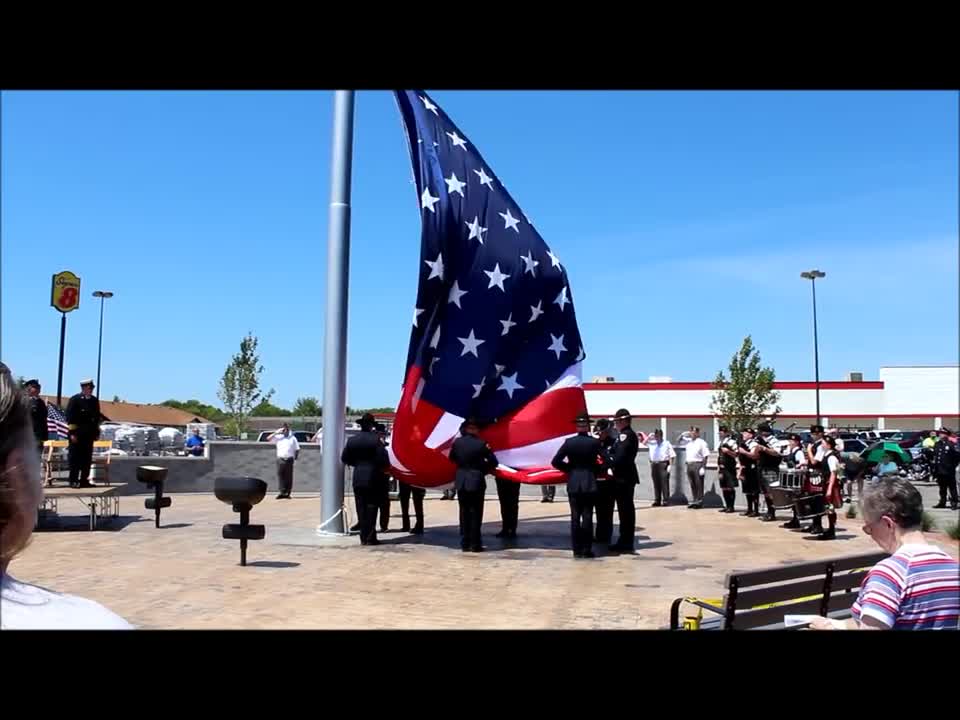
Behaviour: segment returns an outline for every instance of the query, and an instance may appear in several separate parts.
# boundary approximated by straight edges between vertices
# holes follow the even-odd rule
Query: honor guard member
[[[610,545],[612,539],[615,496],[615,488],[611,475],[606,471],[597,477],[597,491],[594,499],[597,517],[594,542]],[[599,419],[595,427],[595,434],[600,443],[602,455],[609,468],[610,453],[617,437],[608,419]]]
[[[48,438],[47,413],[47,407],[45,401],[40,397],[41,385],[37,379],[32,379],[27,381],[25,386],[29,400],[29,408],[33,433],[39,450],[42,455],[43,444]]]
[[[424,533],[424,505],[425,489],[410,485],[401,480],[398,480],[399,488],[399,498],[402,516],[402,530],[416,535],[420,535]],[[411,496],[413,500],[416,521],[415,525],[411,528],[410,521],[409,508]]]
[[[602,457],[602,447],[599,439],[589,435],[590,420],[588,413],[581,413],[575,420],[577,435],[564,441],[552,460],[553,467],[567,474],[567,495],[571,513],[571,541],[574,558],[593,558],[592,546],[593,532],[593,508],[598,486],[597,474],[605,472],[606,463]]]
[[[342,463],[353,467],[353,486],[359,517],[359,528],[361,545],[379,545],[376,532],[377,513],[382,503],[382,493],[387,492],[386,479],[390,464],[386,449],[375,431],[375,420],[372,414],[366,412],[359,422],[361,432],[348,439],[341,456]]]
[[[617,542],[609,547],[610,551],[629,553],[634,552],[635,517],[634,490],[639,480],[635,459],[639,448],[639,441],[631,426],[632,416],[627,409],[619,409],[613,418],[618,435],[610,452],[610,465],[613,472],[614,494],[619,520],[619,537]]]
[[[98,398],[93,395],[94,383],[91,378],[81,381],[81,392],[70,398],[66,412],[69,435],[69,482],[71,487],[94,487],[89,478],[94,442],[99,438],[101,416]]]
[[[497,458],[487,443],[478,436],[479,426],[477,420],[468,417],[460,426],[461,435],[453,444],[449,458],[456,466],[455,485],[460,507],[461,549],[465,552],[482,552],[481,530],[487,474],[492,473],[498,464]]]
[[[502,529],[496,534],[496,538],[511,539],[517,538],[517,530],[519,507],[520,483],[498,477],[496,477],[496,486],[502,521]]]
[[[754,517],[759,516],[759,501],[760,487],[758,466],[760,447],[755,438],[755,430],[751,428],[745,428],[741,431],[742,443],[738,451],[742,469],[743,485],[743,492],[746,497],[748,509],[743,515],[747,517]]]
[[[379,509],[379,526],[381,532],[387,532],[389,528],[389,523],[391,503],[389,490],[390,482],[390,475],[389,470],[386,474],[386,488],[381,497],[381,503]],[[375,431],[381,444],[386,448],[388,444],[386,440],[386,426],[382,423],[375,423]]]
[[[761,519],[766,522],[776,521],[776,515],[770,490],[771,485],[779,481],[779,470],[782,458],[780,452],[772,445],[774,438],[769,423],[762,423],[757,427],[759,436],[757,440],[759,447],[758,469],[761,488],[766,504],[766,513]]]
[[[802,447],[802,440],[799,435],[795,434],[788,435],[788,448],[786,453],[785,462],[789,468],[801,470],[805,468],[807,464],[806,454]],[[795,505],[793,511],[793,518],[788,522],[782,525],[781,528],[792,529],[796,529],[800,528],[800,524]]]
[[[719,479],[725,505],[720,512],[725,513],[734,513],[735,496],[738,484],[737,475],[737,462],[739,445],[736,439],[730,434],[729,429],[726,425],[719,426],[720,440],[718,447],[718,457]]]
[[[958,497],[956,479],[956,470],[960,460],[960,445],[950,441],[951,431],[942,426],[938,431],[939,438],[933,450],[932,469],[939,488],[939,502],[932,507],[939,509],[946,508],[947,494],[949,493],[951,509],[955,511],[958,507]]]

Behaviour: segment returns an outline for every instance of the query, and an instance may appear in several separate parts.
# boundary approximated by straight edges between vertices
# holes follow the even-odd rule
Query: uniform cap
[[[615,419],[631,419],[632,417],[630,411],[624,408],[622,408],[617,411],[615,415]]]
[[[577,425],[585,424],[589,425],[590,421],[590,417],[588,413],[584,412],[577,415],[574,421]]]
[[[757,426],[757,430],[760,432],[772,432],[772,430],[769,424],[770,423],[762,423]]]
[[[824,427],[821,425],[811,425],[810,428],[810,432],[813,433],[824,433]]]
[[[93,379],[88,378],[88,379],[81,380],[80,385],[81,387],[87,385],[94,386],[95,384],[93,380]]]
[[[38,379],[29,379],[25,384],[25,386],[29,387],[30,386],[34,386],[40,389],[41,387],[40,383]]]

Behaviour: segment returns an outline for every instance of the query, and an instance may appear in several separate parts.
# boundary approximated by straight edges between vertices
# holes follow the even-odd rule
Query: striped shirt
[[[852,608],[853,617],[859,621],[863,617],[871,617],[889,628],[903,630],[958,629],[960,625],[960,564],[937,546],[922,544],[904,545],[891,556],[880,562],[869,572],[860,590],[858,598]]]

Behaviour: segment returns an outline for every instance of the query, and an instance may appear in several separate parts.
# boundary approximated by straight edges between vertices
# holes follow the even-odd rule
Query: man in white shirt
[[[844,452],[844,441],[839,438],[839,432],[837,428],[832,428],[827,432],[828,436],[834,438],[836,445],[836,451],[841,453]]]
[[[668,504],[670,495],[669,484],[669,473],[671,460],[675,455],[674,449],[668,440],[664,440],[662,430],[656,429],[652,437],[648,437],[647,442],[655,495],[654,507],[664,506]]]
[[[692,500],[688,507],[690,509],[701,509],[703,500],[706,463],[709,453],[709,448],[707,444],[700,436],[700,429],[692,426],[691,431],[692,439],[685,445],[687,477],[691,488]]]
[[[290,499],[292,489],[294,464],[299,455],[299,445],[297,439],[291,432],[288,424],[284,423],[281,429],[270,437],[270,441],[276,445],[279,493],[276,499]]]

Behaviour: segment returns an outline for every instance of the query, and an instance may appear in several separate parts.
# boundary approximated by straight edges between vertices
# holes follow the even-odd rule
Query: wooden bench
[[[116,485],[98,485],[88,488],[72,488],[65,486],[57,486],[45,488],[44,495],[39,507],[37,522],[39,526],[42,517],[49,514],[55,515],[59,513],[59,500],[74,498],[84,506],[89,514],[89,530],[95,530],[99,521],[103,519],[115,518],[119,516],[119,503],[120,499],[117,493],[125,484]]]
[[[48,440],[43,442],[42,465],[45,486],[52,486],[62,473],[69,472],[69,460],[66,452],[70,443],[66,440]],[[111,457],[112,441],[106,440],[96,440],[93,445],[93,454],[91,464],[91,480],[95,479],[110,484],[109,474]]]
[[[686,597],[674,599],[670,611],[670,630],[681,629],[680,608],[685,602],[720,616],[701,623],[702,609],[697,617],[683,623],[683,629],[724,629],[728,630],[773,629],[784,629],[784,614],[817,615],[835,617],[849,617],[851,608],[857,598],[859,588],[869,570],[877,563],[889,555],[884,552],[875,552],[765,568],[748,571],[735,571],[727,575],[724,583],[727,594],[719,601]],[[801,625],[789,629],[798,629],[807,626]]]

